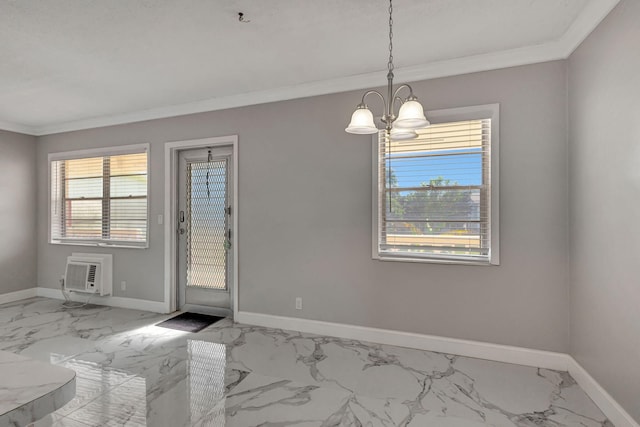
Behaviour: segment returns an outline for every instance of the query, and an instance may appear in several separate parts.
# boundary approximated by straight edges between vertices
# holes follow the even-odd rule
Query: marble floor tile
[[[225,319],[197,333],[180,332],[153,326],[169,316],[133,310],[93,306],[64,310],[60,302],[43,298],[33,299],[0,306],[0,348],[69,367],[77,372],[77,394],[75,399],[56,413],[37,423],[35,427],[139,426],[158,427],[206,426],[215,427],[285,426],[458,427],[612,427],[606,418],[567,373],[424,351],[238,324]]]
[[[144,378],[140,377],[134,377],[134,378],[104,393],[98,398],[91,401],[85,405],[67,415],[67,418],[84,423],[93,427],[112,426],[142,427],[147,425],[146,421],[147,395],[146,382]]]
[[[32,424],[32,427],[91,427],[86,424],[64,417],[59,417],[54,414],[46,417]]]
[[[225,399],[226,426],[282,425],[319,426],[328,421],[330,426],[336,416],[341,417],[341,408],[348,404],[350,393],[318,386],[294,382],[286,379],[269,377],[253,373],[228,393]]]
[[[104,395],[111,390],[135,377],[123,371],[102,367],[94,363],[75,359],[61,361],[60,364],[65,367],[76,371],[76,395],[74,399],[56,412],[61,415],[67,415],[92,401],[97,398]]]

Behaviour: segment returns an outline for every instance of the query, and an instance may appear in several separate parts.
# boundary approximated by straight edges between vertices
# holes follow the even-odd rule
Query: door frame
[[[164,304],[166,313],[176,312],[177,298],[177,235],[176,231],[178,202],[177,198],[178,160],[178,152],[188,149],[227,146],[232,146],[232,157],[233,171],[232,175],[233,189],[230,199],[233,207],[232,215],[233,219],[232,244],[232,280],[230,284],[232,288],[232,303],[233,317],[237,318],[238,310],[238,229],[238,135],[232,135],[227,136],[169,142],[165,143],[164,158],[165,162],[164,171],[165,175],[164,196],[164,259],[165,263],[164,284],[165,289],[164,296]]]

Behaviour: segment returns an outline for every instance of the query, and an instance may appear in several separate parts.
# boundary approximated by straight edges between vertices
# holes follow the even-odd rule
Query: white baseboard
[[[147,311],[159,313],[166,313],[166,306],[164,302],[153,301],[131,298],[108,296],[101,297],[99,296],[91,296],[91,303],[108,306]],[[64,297],[60,289],[37,287],[37,296],[62,300]],[[70,298],[74,301],[83,302],[87,300],[87,294],[70,293]]]
[[[412,348],[508,363],[569,372],[576,381],[616,427],[640,427],[640,426],[571,356],[567,354],[467,340],[381,329],[304,319],[239,311],[235,320],[240,323],[272,328],[293,330],[302,332]]]
[[[381,329],[304,319],[245,312],[239,311],[236,317],[236,322],[273,328],[293,330],[303,332],[398,346],[477,358],[496,361],[563,371],[568,371],[569,358],[567,354],[518,347],[436,336]]]
[[[24,290],[16,291],[8,293],[0,294],[0,304],[10,303],[13,302],[29,298],[36,297],[37,295],[37,288],[32,288],[26,289]]]
[[[580,386],[616,427],[640,427],[640,424],[634,420],[596,380],[572,357],[568,356],[569,361],[568,372],[576,381]]]

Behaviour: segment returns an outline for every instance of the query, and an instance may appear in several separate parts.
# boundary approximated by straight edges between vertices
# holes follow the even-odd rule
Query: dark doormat
[[[156,326],[188,332],[198,332],[212,324],[224,318],[223,317],[213,316],[195,313],[186,312],[169,319],[160,323],[156,324]]]

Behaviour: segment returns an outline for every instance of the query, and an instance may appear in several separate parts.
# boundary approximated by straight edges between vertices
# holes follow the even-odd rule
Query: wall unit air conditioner
[[[73,253],[67,260],[65,272],[64,287],[65,291],[95,294],[102,296],[111,295],[112,291],[112,254],[93,254]]]

